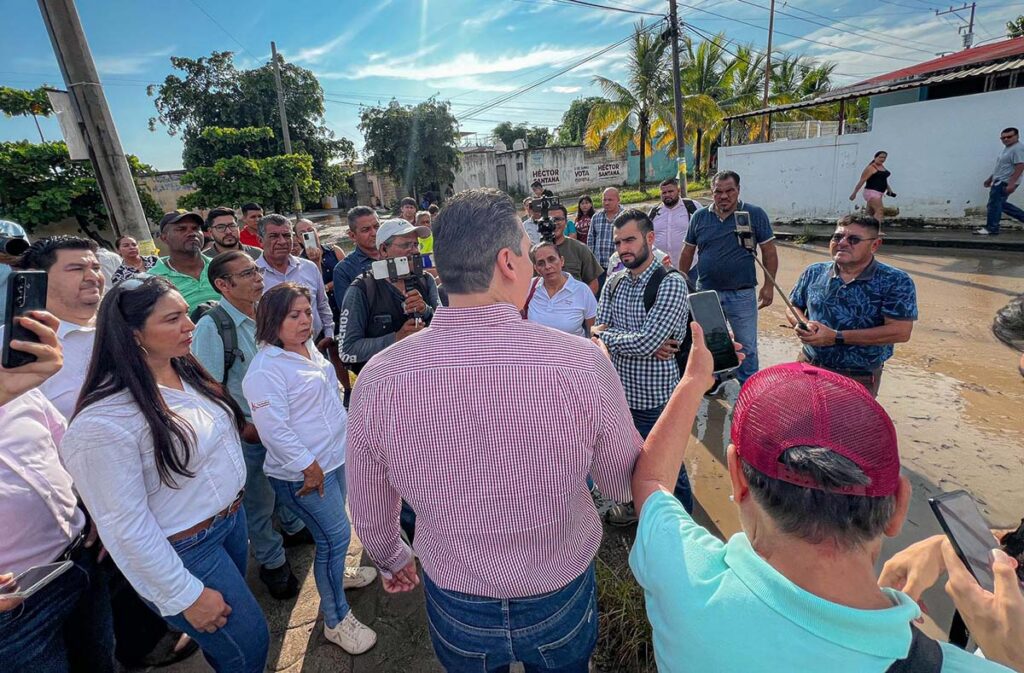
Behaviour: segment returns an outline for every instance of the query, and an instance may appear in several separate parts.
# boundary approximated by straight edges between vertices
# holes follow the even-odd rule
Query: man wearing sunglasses
[[[907,273],[878,261],[874,256],[881,244],[879,223],[874,218],[863,215],[847,215],[840,219],[830,242],[830,255],[833,261],[811,264],[802,274],[791,294],[791,302],[806,316],[799,316],[807,324],[807,331],[797,327],[797,318],[787,311],[787,316],[804,346],[798,359],[846,376],[864,385],[873,395],[877,397],[884,362],[893,355],[894,344],[909,341],[918,312],[914,282]]]
[[[1004,213],[1024,223],[1024,209],[1008,202],[1008,198],[1016,191],[1024,173],[1024,146],[1019,141],[1019,132],[1017,128],[1007,127],[1000,134],[1000,139],[1004,147],[998,158],[993,173],[983,182],[984,186],[990,190],[987,208],[986,226],[973,232],[978,235],[999,235],[1000,219]]]

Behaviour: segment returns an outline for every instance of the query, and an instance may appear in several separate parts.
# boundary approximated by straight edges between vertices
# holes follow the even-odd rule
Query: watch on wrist
[[[835,330],[834,341],[835,345],[845,345],[845,339],[842,330]]]

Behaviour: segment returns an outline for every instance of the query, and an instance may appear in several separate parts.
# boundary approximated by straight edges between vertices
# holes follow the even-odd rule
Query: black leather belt
[[[53,562],[59,562],[68,561],[77,562],[87,550],[85,543],[87,535],[88,524],[67,546],[64,550]]]

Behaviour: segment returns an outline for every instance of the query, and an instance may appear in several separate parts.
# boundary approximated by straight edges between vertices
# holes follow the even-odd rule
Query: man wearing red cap
[[[908,479],[901,476],[895,426],[863,386],[844,376],[802,363],[779,365],[754,374],[745,384],[735,406],[727,464],[743,530],[724,543],[694,521],[672,494],[688,436],[703,394],[712,381],[712,364],[698,325],[693,326],[694,346],[685,375],[648,439],[632,476],[632,492],[641,517],[629,564],[644,590],[659,671],[826,671],[833,673],[904,671],[1007,671],[1002,667],[921,635],[910,623],[921,616],[918,604],[903,592],[878,586],[875,568],[884,538],[898,535],[912,496]]]

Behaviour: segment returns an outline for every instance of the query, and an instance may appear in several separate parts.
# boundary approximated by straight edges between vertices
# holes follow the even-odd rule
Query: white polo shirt
[[[565,285],[550,298],[541,279],[536,279],[536,289],[530,301],[528,312],[528,318],[533,321],[581,337],[585,336],[583,324],[585,320],[595,318],[597,310],[597,300],[590,288],[563,271],[563,276],[567,279]]]

